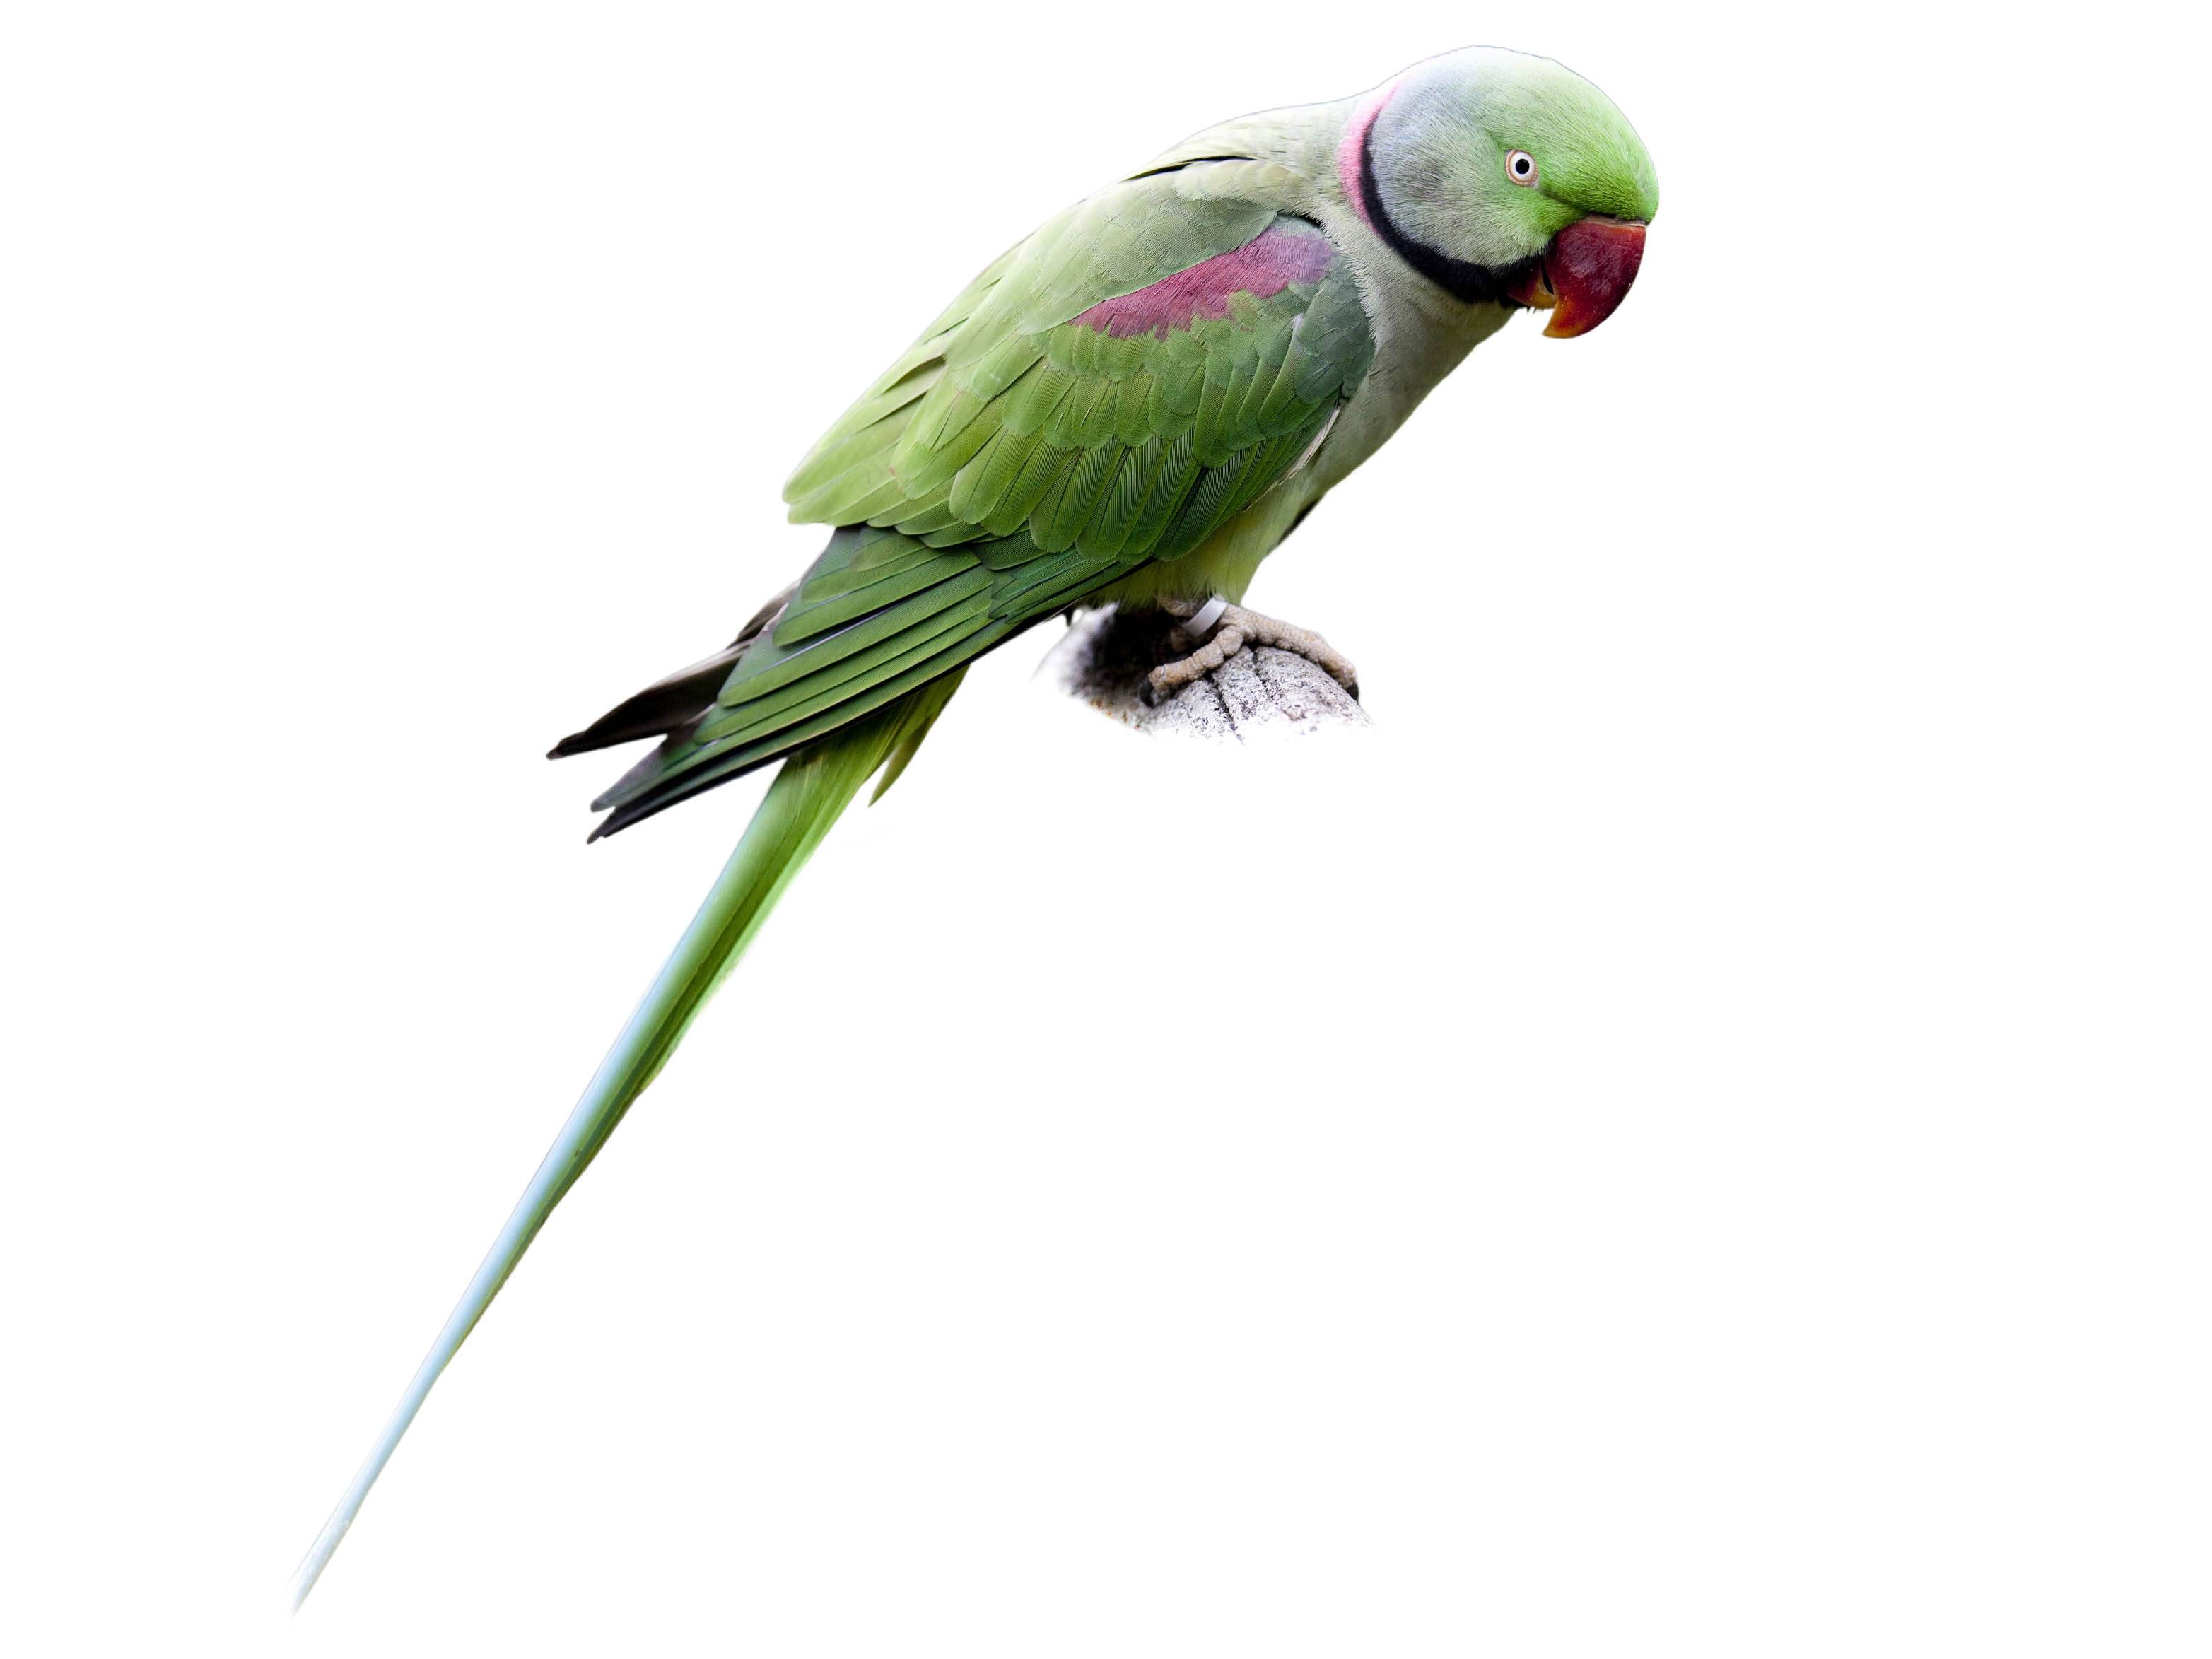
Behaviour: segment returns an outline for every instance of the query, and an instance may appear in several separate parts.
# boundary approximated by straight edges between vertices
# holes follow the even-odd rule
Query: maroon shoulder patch
[[[1264,300],[1291,285],[1316,282],[1334,258],[1334,248],[1321,232],[1304,225],[1279,222],[1243,246],[1210,258],[1134,292],[1101,301],[1072,320],[1121,338],[1149,332],[1163,338],[1170,329],[1188,329],[1199,320],[1218,320],[1229,315],[1231,298],[1241,292]]]

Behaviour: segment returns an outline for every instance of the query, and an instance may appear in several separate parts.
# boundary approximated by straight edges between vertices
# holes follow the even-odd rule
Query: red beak
[[[1616,309],[1633,283],[1644,252],[1645,226],[1637,222],[1594,217],[1577,222],[1559,231],[1535,270],[1510,292],[1510,297],[1533,308],[1553,311],[1544,333],[1550,337],[1571,337],[1594,330]]]

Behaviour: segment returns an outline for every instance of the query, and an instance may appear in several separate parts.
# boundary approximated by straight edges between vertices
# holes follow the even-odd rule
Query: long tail
[[[437,1379],[482,1317],[545,1222],[673,1051],[689,1024],[740,955],[787,884],[873,773],[886,768],[877,797],[890,787],[958,685],[956,672],[801,750],[786,763],[690,925],[590,1082],[361,1466],[293,1577],[289,1591],[295,1611],[311,1591]]]

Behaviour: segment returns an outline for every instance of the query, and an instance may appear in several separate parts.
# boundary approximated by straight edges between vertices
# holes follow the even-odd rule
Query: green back
[[[1374,343],[1349,264],[1316,226],[1251,198],[1260,164],[1212,163],[1120,183],[1067,210],[987,269],[816,445],[786,487],[794,520],[839,526],[777,617],[700,678],[700,708],[672,723],[666,740],[595,804],[614,810],[602,830],[614,830],[860,716],[1152,562],[1186,556],[1293,470],[1367,371]],[[619,708],[563,750],[623,726]]]

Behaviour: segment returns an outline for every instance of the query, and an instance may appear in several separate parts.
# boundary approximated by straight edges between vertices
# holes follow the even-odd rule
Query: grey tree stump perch
[[[1217,670],[1153,707],[1144,697],[1150,670],[1182,654],[1168,641],[1173,620],[1155,611],[1121,611],[1111,607],[1080,615],[1048,659],[1064,689],[1111,717],[1150,733],[1243,742],[1262,732],[1273,735],[1314,732],[1329,726],[1364,726],[1371,722],[1358,701],[1325,670],[1295,653],[1267,647],[1242,650]]]

